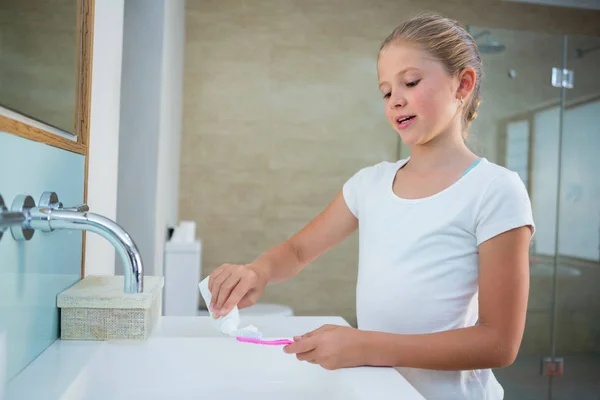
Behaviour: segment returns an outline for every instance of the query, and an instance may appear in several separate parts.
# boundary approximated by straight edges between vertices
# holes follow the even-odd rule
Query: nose
[[[404,96],[398,91],[395,91],[395,93],[392,93],[389,103],[390,110],[391,109],[395,109],[404,107],[406,104],[406,100]]]

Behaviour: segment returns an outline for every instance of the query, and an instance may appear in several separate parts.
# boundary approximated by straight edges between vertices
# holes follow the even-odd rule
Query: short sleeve
[[[342,190],[344,199],[348,208],[357,219],[359,216],[359,209],[360,197],[363,192],[362,184],[364,179],[365,169],[361,169],[345,182]]]
[[[356,218],[360,218],[360,211],[365,203],[365,197],[374,184],[385,174],[388,163],[382,162],[378,164],[362,168],[346,181],[342,190],[344,199],[349,209]]]
[[[531,202],[525,186],[517,174],[511,171],[498,177],[491,183],[483,197],[478,211],[476,225],[476,237],[478,246],[482,243],[500,234],[513,229],[524,226],[529,226],[533,236],[535,229],[532,212]]]

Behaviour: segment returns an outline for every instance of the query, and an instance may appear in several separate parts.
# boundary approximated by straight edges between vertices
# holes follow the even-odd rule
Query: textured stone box
[[[57,305],[61,310],[61,340],[99,340],[120,339],[143,340],[147,339],[161,314],[162,302],[162,290],[164,283],[164,277],[144,276],[144,293],[132,294],[124,293],[124,276],[88,276],[68,289],[58,295]]]

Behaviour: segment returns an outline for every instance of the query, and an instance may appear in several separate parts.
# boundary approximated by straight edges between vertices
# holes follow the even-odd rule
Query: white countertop
[[[47,400],[102,399],[119,400],[176,398],[181,399],[223,399],[266,400],[278,398],[292,399],[378,399],[399,398],[408,400],[424,398],[393,368],[360,367],[328,371],[319,366],[297,360],[293,355],[285,354],[279,346],[263,346],[238,342],[219,333],[209,317],[161,317],[148,341],[109,341],[105,342],[57,340],[8,384],[6,400],[43,399]],[[254,325],[263,333],[263,337],[280,338],[300,335],[326,324],[349,325],[341,317],[242,317],[241,326]]]

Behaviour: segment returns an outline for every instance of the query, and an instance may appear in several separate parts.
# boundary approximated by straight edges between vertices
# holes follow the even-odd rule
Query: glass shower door
[[[556,227],[558,250],[553,245],[556,257],[556,280],[553,316],[554,324],[552,345],[557,362],[561,367],[558,375],[549,377],[549,399],[556,400],[576,399],[581,400],[598,400],[600,396],[600,188],[600,79],[600,38],[594,37],[568,36],[565,40],[563,60],[568,77],[564,97],[562,112],[562,137],[560,149],[560,195],[554,204],[558,212],[553,217]]]
[[[551,85],[552,67],[561,67],[561,52],[563,41],[561,36],[535,32],[494,29],[472,26],[469,31],[479,45],[484,67],[484,79],[482,87],[482,101],[478,117],[473,124],[468,144],[477,153],[519,174],[530,194],[537,231],[531,246],[530,279],[530,288],[525,331],[518,359],[509,367],[494,371],[505,392],[505,399],[534,400],[548,400],[550,379],[540,367],[542,359],[551,357],[554,271],[553,263],[554,221],[542,218],[549,213],[553,215],[557,212],[553,205],[557,195],[558,171],[556,162],[558,151],[558,114],[549,111],[560,106],[561,89]]]
[[[493,29],[471,26],[469,30],[479,46],[484,66],[484,78],[479,116],[473,123],[468,144],[477,154],[518,173],[529,191],[537,230],[530,249],[530,288],[525,331],[519,355],[512,366],[494,371],[505,391],[505,399],[534,400],[600,400],[600,253],[600,38],[562,36],[533,32]],[[400,144],[399,157],[407,157],[408,150]]]

